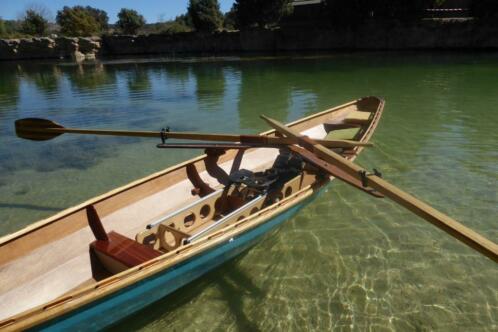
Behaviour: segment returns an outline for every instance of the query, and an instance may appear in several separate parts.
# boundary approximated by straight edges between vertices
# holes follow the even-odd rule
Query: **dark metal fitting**
[[[359,170],[359,174],[361,178],[362,186],[364,187],[368,187],[368,183],[367,172],[364,170],[360,171]]]
[[[170,128],[168,127],[164,128],[162,128],[160,134],[161,140],[163,145],[164,143],[165,145],[165,142],[167,138],[166,133],[170,131]]]

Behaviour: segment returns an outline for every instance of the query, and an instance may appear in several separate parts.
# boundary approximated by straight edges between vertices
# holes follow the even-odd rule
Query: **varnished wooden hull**
[[[56,319],[51,320],[32,330],[40,331],[56,331],[60,330],[75,331],[96,331],[112,324],[126,317],[169,294],[245,251],[255,244],[266,234],[293,216],[316,196],[318,192],[313,194],[301,202],[291,207],[253,229],[222,242],[216,246],[200,253],[189,259],[151,276],[138,283],[133,284],[119,291]]]
[[[71,290],[56,296],[53,300],[35,302],[33,306],[7,317],[0,316],[0,329],[15,330],[31,328],[37,330],[93,330],[107,326],[161,298],[249,248],[266,233],[288,219],[320,192],[331,179],[318,177],[308,185],[301,187],[281,200],[254,213],[242,220],[231,224],[194,243],[183,246],[145,263],[99,281],[72,289],[70,284],[67,288]],[[32,262],[45,256],[37,253],[43,249],[47,253],[58,245],[71,251],[69,238],[79,233],[75,246],[81,242],[79,252],[71,253],[74,258],[62,262],[69,265],[88,251],[89,232],[84,210],[89,205],[95,206],[104,217],[105,227],[120,225],[112,222],[114,218],[138,214],[147,214],[147,210],[140,205],[144,199],[149,199],[149,208],[155,201],[151,198],[161,194],[162,188],[173,188],[184,176],[185,165],[194,164],[202,173],[204,155],[145,178],[62,212],[51,218],[41,221],[18,232],[0,239],[0,278],[12,275],[11,271],[22,270],[23,265],[18,262]],[[315,127],[332,115],[346,114],[348,109],[370,108],[371,115],[361,132],[359,141],[366,142],[370,139],[383,111],[384,101],[374,97],[367,97],[311,116],[289,124],[311,136]],[[220,163],[233,161],[235,154],[229,154],[220,158]],[[51,271],[48,267],[43,272],[47,278],[60,267],[56,266]],[[349,157],[352,161],[363,148],[358,146]],[[8,308],[8,301],[13,301],[8,292],[4,296],[6,304],[3,308]],[[15,286],[15,282],[11,280],[9,284]],[[28,277],[31,270],[25,270]],[[272,131],[263,134],[273,135]]]

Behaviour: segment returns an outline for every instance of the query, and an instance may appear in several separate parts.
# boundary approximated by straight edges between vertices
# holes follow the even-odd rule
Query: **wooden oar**
[[[273,145],[269,144],[247,143],[167,143],[163,144],[157,144],[157,148],[166,149],[204,149],[227,150],[232,149],[239,150],[243,150],[253,148],[280,148],[289,146],[291,145],[285,145],[279,144]]]
[[[372,188],[363,186],[362,182],[351,176],[336,166],[330,164],[319,158],[313,153],[307,150],[300,147],[293,145],[291,145],[287,148],[294,153],[302,157],[306,161],[312,165],[342,181],[348,184],[377,198],[383,198],[384,196]]]
[[[428,221],[469,246],[485,255],[494,261],[498,263],[498,245],[474,231],[459,223],[453,219],[384,180],[378,176],[372,174],[368,174],[364,169],[334,152],[326,148],[318,142],[307,137],[303,137],[296,131],[273,119],[263,116],[261,116],[269,125],[281,133],[288,137],[295,138],[302,147],[312,152],[317,156],[327,162],[336,166],[353,177],[369,186],[421,217]]]
[[[251,144],[276,145],[286,145],[298,143],[294,138],[285,138],[254,135],[216,134],[208,133],[184,132],[125,131],[119,130],[93,130],[74,128],[66,128],[61,125],[49,120],[34,118],[28,118],[15,121],[15,127],[17,136],[25,139],[41,141],[45,140],[49,140],[65,133],[80,134],[102,135],[135,137],[168,138],[175,139],[198,140],[226,142],[237,142]],[[372,146],[372,144],[347,140],[316,140],[321,144],[330,148],[352,148],[358,146]]]

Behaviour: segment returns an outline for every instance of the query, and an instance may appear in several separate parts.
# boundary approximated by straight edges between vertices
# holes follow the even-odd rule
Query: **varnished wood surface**
[[[342,170],[338,167],[330,164],[315,156],[316,155],[309,151],[295,146],[290,146],[289,149],[294,153],[300,156],[305,160],[313,165],[317,167],[321,170],[328,173],[338,179],[350,185],[375,197],[379,198],[383,198],[384,196],[372,188],[370,187],[364,187],[361,181],[351,176],[347,173]]]
[[[453,219],[414,197],[375,175],[369,173],[368,178],[368,185],[419,216],[476,250],[493,260],[498,263],[498,245],[472,230],[459,223]],[[277,121],[268,117],[262,116],[263,119],[274,128],[289,137],[293,137],[299,140],[299,144],[319,157],[328,162],[338,167],[351,176],[361,181],[362,179],[361,173],[368,172],[362,168],[332,151],[315,142],[312,138],[301,137],[300,133]]]
[[[242,220],[221,229],[211,236],[192,245],[188,245],[154,259],[137,267],[126,270],[116,276],[82,287],[90,280],[81,280],[73,292],[63,291],[59,294],[70,294],[70,299],[58,299],[15,316],[9,327],[14,330],[35,325],[42,321],[58,316],[143,279],[196,254],[258,225],[305,199],[325,183],[311,175],[306,175],[302,183],[314,183],[314,185],[306,187],[276,203]],[[183,188],[182,182],[187,178],[184,166],[194,163],[204,181],[214,184],[211,179],[205,175],[204,155],[172,167],[88,201],[76,207],[64,211],[53,217],[30,226],[12,235],[0,239],[0,255],[5,248],[9,252],[10,244],[21,243],[28,235],[38,240],[39,231],[53,225],[52,229],[35,248],[28,242],[23,251],[8,259],[11,260],[21,256],[29,256],[31,251],[36,250],[42,252],[41,242],[45,241],[48,249],[53,238],[61,242],[66,235],[59,235],[58,226],[71,215],[76,215],[77,227],[71,230],[71,235],[74,239],[81,240],[78,234],[89,233],[85,236],[92,236],[86,224],[85,208],[89,205],[94,204],[106,227],[111,224],[121,233],[121,227],[126,226],[131,219],[140,218],[139,212],[148,206],[140,203],[159,194],[167,187]],[[351,111],[365,110],[360,104],[366,99],[361,99],[306,117],[288,125],[315,138],[322,137],[326,133],[323,129],[323,123],[331,119],[338,123]],[[260,170],[264,168],[261,157],[275,158],[277,151],[267,150],[263,154],[255,153],[248,165],[246,152],[241,166],[249,169]],[[233,167],[232,162],[237,155],[238,151],[229,151],[218,160],[227,173]],[[372,134],[377,122],[373,121],[362,129],[359,140],[366,143]],[[136,229],[142,224],[144,228],[153,217],[139,222],[124,233],[129,237],[136,233]],[[371,112],[375,112],[376,116],[381,116],[378,107],[379,100],[375,98],[367,98],[373,104]],[[275,136],[276,130],[271,130],[261,135]],[[357,146],[353,149],[358,153],[362,150],[363,146]],[[90,240],[86,244],[87,251]],[[253,151],[258,153],[260,148]],[[354,159],[357,154],[350,157]],[[192,188],[185,187],[188,191]]]
[[[106,130],[97,130],[73,128],[66,128],[56,123],[45,119],[28,118],[17,120],[15,124],[16,133],[19,137],[31,140],[47,140],[58,136],[65,133],[110,136],[138,137],[151,138],[178,139],[206,141],[229,142],[237,142],[251,144],[276,145],[287,145],[297,143],[295,139],[289,138],[282,138],[260,135],[245,135],[223,134],[188,132],[162,132],[140,131]],[[343,140],[324,140],[318,139],[318,142],[328,147],[351,147],[360,144],[369,145],[365,143]]]
[[[139,265],[152,259],[160,256],[162,253],[151,248],[145,245],[143,245],[116,232],[113,231],[107,234],[108,238],[108,241],[100,240],[95,241],[91,244],[91,248],[96,251],[108,256],[118,261],[128,267],[133,267]]]

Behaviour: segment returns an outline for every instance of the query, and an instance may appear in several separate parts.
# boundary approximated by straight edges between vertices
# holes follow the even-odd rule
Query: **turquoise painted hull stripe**
[[[255,244],[264,235],[294,215],[302,208],[316,198],[316,193],[301,203],[287,210],[263,224],[222,244],[171,268],[132,285],[118,292],[91,303],[78,310],[67,314],[55,320],[50,321],[34,329],[38,331],[94,331],[110,325],[126,317],[160,299],[244,251]]]

